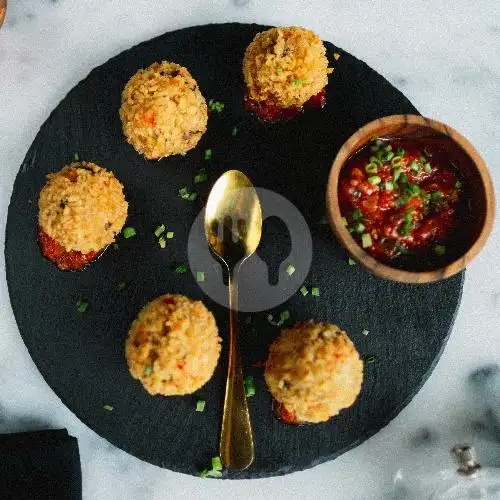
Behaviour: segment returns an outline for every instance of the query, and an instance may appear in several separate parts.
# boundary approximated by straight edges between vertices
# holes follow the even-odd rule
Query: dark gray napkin
[[[32,499],[41,500],[82,500],[82,486],[80,460],[77,439],[69,435],[66,429],[0,435],[0,499],[5,500],[28,500]]]

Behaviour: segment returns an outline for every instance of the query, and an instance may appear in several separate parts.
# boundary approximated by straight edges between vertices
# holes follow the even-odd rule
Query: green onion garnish
[[[408,178],[406,174],[404,173],[403,172],[400,176],[400,182],[404,184],[407,184],[408,182]]]
[[[106,404],[104,406],[103,404],[103,409],[107,411],[113,411],[114,409],[114,407],[110,405]]]
[[[253,377],[251,376],[247,376],[244,378],[244,382],[245,392],[246,397],[250,397],[255,395],[255,387],[253,381]]]
[[[377,167],[382,166],[382,161],[375,156],[371,156],[370,159],[369,163],[374,163]]]
[[[416,184],[409,184],[407,188],[408,192],[414,196],[420,194],[420,187]]]
[[[223,469],[221,460],[219,456],[212,458],[212,470],[218,471],[222,471],[222,469]]]
[[[127,239],[132,237],[136,235],[136,231],[134,227],[126,227],[123,231],[123,237]]]
[[[399,147],[396,151],[396,155],[399,156],[403,157],[405,153],[405,150],[403,148]]]
[[[362,242],[362,246],[363,248],[367,248],[371,247],[373,243],[370,234],[366,233],[364,233],[361,238]]]
[[[189,190],[185,187],[181,187],[183,188],[179,189],[179,194],[182,199],[188,199],[190,195]]]
[[[378,152],[380,148],[378,145],[375,144],[371,146],[370,149],[373,152]]]
[[[431,199],[434,201],[441,199],[443,197],[443,193],[441,191],[438,191],[431,193]]]
[[[80,160],[78,153],[75,152],[74,155],[74,161],[77,162]]]
[[[376,185],[380,183],[382,179],[381,178],[380,176],[372,176],[367,179],[369,183],[373,184],[371,185]]]
[[[198,196],[196,192],[191,192],[193,193],[190,193],[187,199],[189,200],[187,201],[192,201],[196,200],[197,196]]]
[[[393,175],[393,181],[396,182],[399,178],[401,174],[401,167],[397,166],[394,170]]]
[[[386,191],[393,191],[394,187],[394,185],[392,181],[386,181],[384,185]]]
[[[174,270],[175,273],[180,274],[186,273],[187,269],[187,266],[184,264],[180,264],[182,265],[178,265]]]
[[[205,273],[202,271],[197,271],[196,276],[196,280],[199,282],[204,282],[205,280]]]
[[[383,148],[384,150],[384,151],[388,152],[392,151],[392,146],[393,145],[389,144],[387,145]]]
[[[366,363],[371,364],[375,363],[377,360],[378,359],[374,356],[369,356],[365,358]]]
[[[295,272],[296,268],[291,264],[289,264],[286,269],[286,273],[290,276],[292,276]]]
[[[166,234],[166,238],[169,239],[173,239],[174,237],[174,232],[172,231],[168,231]]]
[[[424,170],[426,173],[430,173],[432,170],[432,168],[430,164],[429,163],[425,163],[424,166]]]
[[[410,169],[415,172],[418,172],[420,170],[420,166],[419,165],[416,161],[412,161],[410,165]]]
[[[349,225],[348,224],[348,222],[346,218],[345,217],[341,217],[342,224],[345,226]]]
[[[365,228],[364,224],[360,222],[357,222],[353,227],[354,232],[359,233],[359,234],[363,233],[363,232]]]
[[[440,245],[436,244],[434,247],[434,251],[437,255],[441,256],[445,254],[446,250],[445,246],[444,245]]]
[[[462,185],[462,182],[459,180],[457,180],[455,184],[455,188],[457,189],[461,189]]]
[[[366,336],[369,334],[369,330],[365,329],[363,329],[362,332],[363,335]]]
[[[320,291],[318,287],[312,287],[311,290],[311,294],[316,297],[320,296]]]
[[[385,160],[389,161],[393,159],[395,156],[393,152],[391,151],[387,153],[386,152],[385,159]]]
[[[431,194],[423,191],[421,191],[421,195],[424,202],[428,202],[431,198]]]
[[[351,265],[355,265],[358,263],[355,260],[350,257],[348,259],[348,264]]]
[[[155,229],[154,234],[157,238],[158,237],[165,231],[165,226],[166,225],[162,224]]]
[[[393,167],[399,164],[401,164],[402,158],[402,156],[396,155],[391,160],[391,166]]]
[[[206,160],[210,160],[212,156],[212,150],[210,149],[206,149],[204,152],[204,159]]]
[[[374,163],[369,163],[369,164],[365,166],[365,171],[368,173],[377,173],[378,169],[377,165]]]
[[[426,159],[423,155],[419,157],[419,161],[423,164],[427,163]]]
[[[308,289],[304,286],[303,285],[300,289],[301,294],[304,296],[305,296],[309,293]]]
[[[208,105],[210,111],[214,111],[219,113],[223,111],[224,107],[224,104],[221,102],[213,100],[215,99],[210,99]]]
[[[207,173],[206,173],[205,169],[201,169],[195,176],[194,179],[194,183],[197,184],[204,182],[208,179]]]
[[[117,286],[117,290],[120,291],[124,290],[126,287],[126,283],[124,282],[119,282]]]
[[[302,84],[306,83],[306,80],[293,80],[292,83],[292,87],[295,88],[299,88]]]
[[[285,310],[280,313],[280,320],[283,322],[289,319],[290,317],[290,312],[287,310]]]
[[[118,243],[114,243],[113,245],[113,249],[116,251],[119,250],[119,245]]]
[[[146,376],[150,376],[153,372],[153,366],[151,363],[144,368],[143,375]]]
[[[408,202],[411,198],[412,197],[408,194],[406,194],[402,196],[396,201],[396,206],[399,208]]]
[[[352,215],[352,219],[356,221],[361,219],[363,214],[362,213],[360,209],[357,208],[353,211]]]
[[[231,134],[233,137],[237,135],[238,130],[236,126],[234,126],[232,130]]]
[[[158,243],[160,247],[160,248],[164,249],[166,246],[166,241],[164,237],[162,236],[158,239]]]
[[[78,312],[83,313],[85,313],[88,307],[88,302],[82,300],[78,300],[76,303],[77,308]]]
[[[205,408],[206,402],[205,400],[198,400],[196,404],[196,411],[199,412],[203,412]]]

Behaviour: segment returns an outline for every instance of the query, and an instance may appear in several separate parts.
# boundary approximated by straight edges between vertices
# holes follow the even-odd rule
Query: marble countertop
[[[500,185],[500,11],[497,0],[486,0],[474,6],[467,0],[448,2],[377,0],[300,1],[224,0],[149,1],[131,0],[10,0],[6,21],[0,33],[0,244],[4,244],[6,215],[14,179],[25,154],[43,121],[68,91],[94,67],[136,43],[177,28],[212,22],[236,21],[280,25],[294,24],[306,26],[368,63],[402,91],[422,113],[452,125],[471,140],[489,165],[497,190]],[[371,439],[332,462],[288,476],[249,481],[205,481],[153,467],[115,448],[80,422],[60,401],[40,375],[21,340],[10,306],[5,279],[4,251],[0,255],[0,433],[51,427],[65,427],[79,440],[85,499],[244,498],[294,498],[379,499],[392,498],[394,476],[412,479],[451,465],[449,450],[455,442],[472,441],[485,465],[500,467],[500,270],[500,237],[498,222],[485,249],[467,270],[462,302],[453,333],[435,370],[418,395],[398,417]],[[422,492],[399,492],[397,498],[425,498]]]

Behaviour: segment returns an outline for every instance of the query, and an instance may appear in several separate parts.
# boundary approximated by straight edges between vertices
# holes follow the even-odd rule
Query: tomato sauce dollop
[[[78,251],[66,251],[62,245],[48,235],[39,227],[38,242],[43,255],[49,260],[57,265],[58,268],[62,270],[70,270],[74,271],[83,269],[88,264],[95,260],[103,251],[83,253]]]
[[[421,143],[396,138],[392,140],[379,139],[360,150],[348,160],[340,175],[338,196],[341,211],[348,230],[367,252],[379,260],[386,261],[405,253],[420,254],[431,251],[440,257],[446,253],[445,242],[457,225],[457,209],[463,193],[463,180],[457,170],[447,157],[444,151]]]
[[[275,122],[283,120],[288,120],[300,113],[306,108],[323,108],[326,103],[326,91],[324,87],[319,93],[313,96],[302,106],[280,107],[271,102],[260,102],[250,98],[245,94],[245,108],[258,116],[262,120],[266,122]]]
[[[278,418],[287,424],[298,425],[300,424],[300,422],[293,411],[289,410],[281,403],[275,401],[275,412]]]

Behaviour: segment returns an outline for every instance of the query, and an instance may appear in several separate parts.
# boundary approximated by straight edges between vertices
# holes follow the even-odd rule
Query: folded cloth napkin
[[[81,471],[77,439],[69,435],[66,429],[0,435],[0,500],[47,500],[81,500],[82,496]]]

